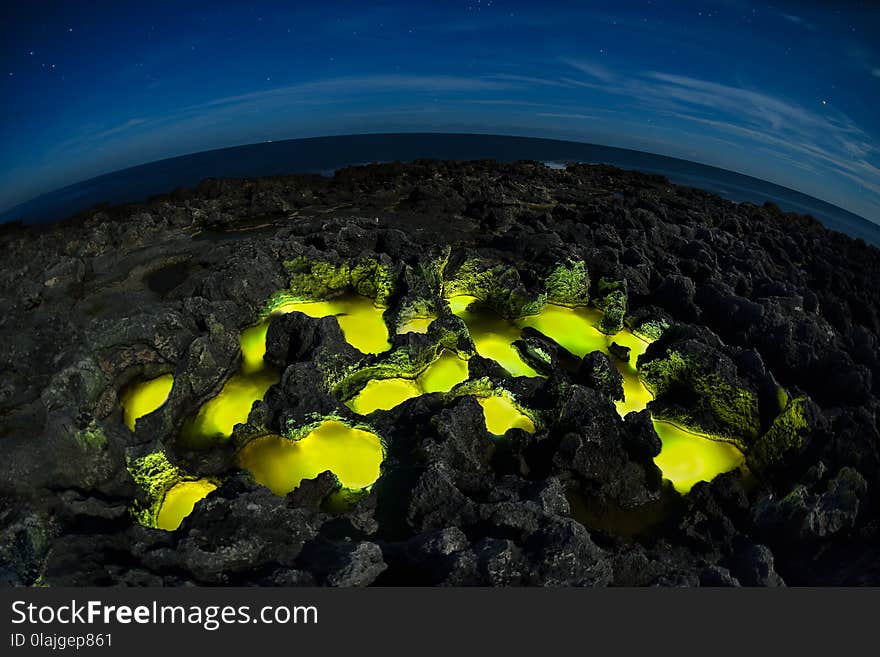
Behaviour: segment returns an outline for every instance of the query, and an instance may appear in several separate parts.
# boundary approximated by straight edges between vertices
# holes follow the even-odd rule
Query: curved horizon
[[[98,1],[82,7],[59,2],[36,8],[22,3],[10,8],[1,54],[0,90],[6,102],[0,112],[0,207],[9,208],[74,183],[146,163],[238,145],[336,135],[424,132],[506,134],[604,145],[671,157],[732,171],[806,194],[873,221],[880,221],[880,117],[875,110],[880,94],[880,7],[836,7],[782,0],[774,8],[749,0],[706,3],[688,0],[656,6],[622,0],[572,7],[570,3],[478,2],[465,6],[388,2],[371,6],[345,1],[302,7],[272,1],[248,7],[195,1],[184,6],[162,0],[141,7]]]
[[[258,147],[270,144],[283,144],[327,140],[341,140],[366,137],[410,137],[414,136],[477,137],[553,142],[562,145],[589,147],[649,156],[715,170],[747,178],[793,192],[827,204],[869,223],[880,226],[880,216],[876,221],[853,212],[813,195],[741,172],[697,161],[652,152],[582,141],[548,138],[530,135],[506,134],[483,132],[437,132],[408,131],[388,133],[378,132],[323,135],[238,144],[179,154],[155,160],[138,163],[78,180],[8,207],[0,207],[0,221],[16,220],[13,214],[17,209],[26,207],[41,200],[90,183],[140,169],[180,160],[228,151]],[[177,184],[146,196],[135,196],[119,203],[143,202],[150,196],[171,193],[178,189],[192,189],[197,183]],[[304,170],[292,170],[288,173],[224,176],[204,175],[198,182],[211,178],[266,177],[301,174],[308,172]],[[428,155],[407,159],[466,159],[462,158],[439,158]],[[586,164],[606,164],[618,166],[612,162],[593,162],[570,160]],[[346,163],[340,166],[351,166],[369,161]],[[394,160],[383,159],[368,162],[389,162]],[[660,170],[644,170],[648,173],[663,172]],[[98,201],[98,205],[105,202],[117,205],[113,201]],[[482,158],[469,156],[469,160]]]

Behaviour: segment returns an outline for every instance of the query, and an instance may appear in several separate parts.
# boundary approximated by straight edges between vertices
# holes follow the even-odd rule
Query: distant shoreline
[[[880,226],[858,215],[805,194],[749,176],[685,160],[632,150],[578,142],[514,136],[444,133],[394,133],[305,138],[238,146],[185,155],[140,165],[89,179],[43,195],[0,213],[0,223],[18,220],[26,224],[48,223],[67,218],[105,203],[113,205],[142,201],[183,188],[193,188],[206,178],[251,178],[297,174],[325,174],[344,167],[369,162],[410,161],[418,159],[466,160],[491,159],[502,161],[527,160],[556,163],[573,162],[603,164],[666,176],[672,183],[706,190],[735,202],[774,203],[783,211],[812,216],[829,228],[880,246]]]

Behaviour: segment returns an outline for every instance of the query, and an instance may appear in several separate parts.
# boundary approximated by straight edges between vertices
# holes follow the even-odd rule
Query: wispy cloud
[[[817,29],[815,25],[804,18],[800,16],[786,13],[781,11],[777,11],[776,14],[784,20],[802,27],[810,31],[816,31]]]
[[[491,78],[438,75],[417,75],[384,74],[356,77],[338,77],[295,84],[213,99],[183,109],[184,111],[274,101],[317,103],[331,102],[340,97],[362,95],[366,93],[407,92],[439,92],[504,90],[513,87],[510,82]]]
[[[583,113],[568,113],[546,112],[541,112],[536,115],[544,117],[555,118],[571,119],[586,120],[597,119],[597,116]]]
[[[548,78],[515,74],[498,74],[491,76],[492,79],[512,83],[520,83],[528,85],[557,87],[571,87],[572,85],[563,79]]]
[[[845,115],[832,109],[820,113],[760,92],[686,77],[654,72],[649,77],[664,83],[654,88],[642,88],[642,93],[662,105],[665,98],[673,98],[692,107],[690,120],[703,123],[750,139],[758,143],[773,143],[782,152],[793,152],[817,159],[867,188],[880,194],[880,169],[870,161],[880,155],[873,140],[855,123]],[[719,121],[718,115],[727,117]]]
[[[514,106],[537,107],[547,107],[547,103],[505,98],[501,98],[499,99],[465,99],[460,102],[478,105],[499,106]]]
[[[629,107],[640,107],[650,116],[674,119],[702,127],[702,134],[708,137],[732,141],[757,151],[767,152],[781,162],[803,162],[796,168],[816,172],[816,177],[836,177],[848,180],[875,197],[867,203],[874,218],[880,218],[880,147],[868,133],[844,113],[827,104],[808,107],[762,91],[661,71],[643,71],[622,77],[603,70],[599,80],[592,69],[568,60],[570,67],[589,76],[586,80],[570,79],[592,89],[626,98]]]
[[[134,128],[148,124],[148,119],[139,117],[135,117],[121,124],[96,133],[91,137],[98,140],[103,140],[129,131]]]
[[[564,59],[564,68],[536,75],[487,72],[479,76],[387,73],[322,79],[206,99],[156,115],[132,117],[116,125],[92,125],[66,140],[56,140],[47,162],[60,152],[74,153],[106,163],[113,153],[145,153],[162,139],[163,148],[180,136],[189,151],[229,144],[219,141],[229,126],[242,124],[242,117],[254,117],[253,126],[263,126],[262,117],[271,117],[278,131],[266,134],[292,136],[328,133],[328,116],[339,126],[357,126],[357,130],[394,125],[426,126],[426,107],[430,105],[432,129],[436,129],[443,111],[468,129],[485,124],[486,133],[505,128],[502,118],[526,134],[542,124],[558,131],[559,138],[577,135],[607,144],[625,134],[628,147],[665,153],[725,166],[724,158],[746,164],[733,168],[757,175],[816,194],[822,190],[835,189],[824,198],[880,220],[880,144],[832,103],[807,105],[761,90],[660,70],[631,70],[623,74],[596,62],[579,59]],[[382,112],[395,112],[394,122],[376,123]],[[880,79],[880,67],[866,67],[861,67]],[[254,127],[241,140],[260,131]],[[512,106],[506,115],[500,106]]]
[[[562,62],[575,69],[593,78],[606,82],[612,81],[616,76],[610,70],[603,66],[594,62],[566,58],[562,58]]]
[[[522,82],[490,78],[461,76],[380,74],[367,76],[330,78],[271,88],[206,100],[145,118],[133,117],[118,125],[91,125],[55,144],[47,156],[52,158],[60,153],[97,152],[126,140],[130,140],[169,126],[191,126],[195,130],[203,130],[211,124],[237,117],[249,112],[285,109],[292,111],[344,103],[353,99],[363,99],[388,93],[449,95],[460,93],[489,93],[522,87]]]

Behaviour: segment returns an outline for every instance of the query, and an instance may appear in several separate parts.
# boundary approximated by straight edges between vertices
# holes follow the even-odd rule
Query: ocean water
[[[270,142],[209,151],[167,159],[114,172],[60,189],[14,207],[0,214],[0,223],[17,219],[27,223],[40,223],[62,219],[100,203],[116,204],[139,201],[183,187],[193,187],[206,178],[252,177],[304,173],[327,175],[344,166],[373,162],[406,161],[423,158],[466,160],[481,159],[541,161],[554,168],[563,168],[566,162],[601,163],[663,175],[674,183],[708,190],[735,202],[776,203],[782,210],[811,215],[829,228],[880,246],[880,226],[836,206],[784,187],[744,175],[684,160],[631,150],[583,143],[533,138],[465,134],[408,133],[327,137]]]

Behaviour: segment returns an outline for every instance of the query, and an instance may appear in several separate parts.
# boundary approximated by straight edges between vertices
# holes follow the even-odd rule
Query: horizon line
[[[243,143],[184,153],[154,160],[150,160],[77,180],[69,184],[55,188],[4,208],[0,208],[0,224],[19,220],[23,223],[36,223],[28,220],[13,217],[15,211],[43,199],[87,183],[141,168],[201,155],[231,150],[294,142],[303,142],[323,140],[337,140],[364,137],[444,136],[512,139],[596,147],[650,156],[716,170],[742,177],[785,190],[819,202],[863,221],[876,228],[880,228],[880,223],[836,204],[805,192],[742,172],[697,161],[658,153],[592,142],[530,135],[482,132],[417,131],[349,133],[311,136]],[[142,202],[153,197],[171,193],[180,189],[192,189],[205,180],[212,179],[233,179],[241,177],[223,176],[204,176],[194,185],[178,185],[165,191],[152,194],[141,200],[122,201],[111,205],[116,206]],[[60,221],[111,201],[99,201],[86,208],[74,210],[54,221]],[[304,172],[292,171],[284,174],[244,176],[255,178],[275,177],[285,175],[304,175]],[[445,161],[456,161],[456,159],[424,156],[415,159]],[[598,162],[624,170],[639,171],[639,169],[625,169],[617,165]],[[495,157],[477,158],[499,161]],[[460,161],[474,161],[465,159]]]

